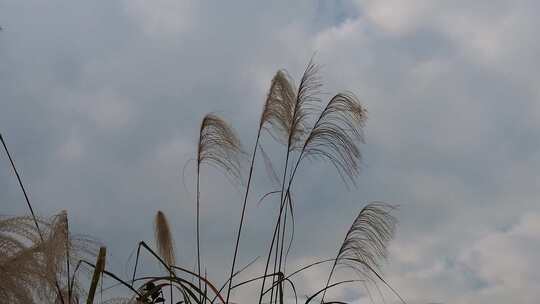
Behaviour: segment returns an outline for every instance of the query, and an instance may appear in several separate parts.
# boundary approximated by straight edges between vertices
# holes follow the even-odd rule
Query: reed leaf
[[[95,269],[92,277],[91,284],[87,298],[87,304],[93,304],[93,301],[98,282],[101,275],[105,268],[106,256],[106,247],[100,247]]]

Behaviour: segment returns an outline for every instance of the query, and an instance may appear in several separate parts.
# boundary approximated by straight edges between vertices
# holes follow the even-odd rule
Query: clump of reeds
[[[359,145],[363,143],[363,130],[367,117],[367,110],[352,92],[342,92],[335,95],[324,105],[320,96],[321,83],[318,66],[310,60],[297,87],[286,71],[280,69],[273,78],[260,116],[246,182],[242,183],[244,192],[230,272],[226,281],[218,285],[207,277],[202,258],[200,239],[200,183],[201,169],[205,164],[224,170],[232,179],[239,179],[242,175],[241,159],[245,153],[233,129],[221,118],[213,114],[208,114],[203,118],[199,131],[196,159],[196,271],[177,265],[171,228],[163,212],[158,211],[154,222],[155,240],[155,250],[142,241],[138,245],[132,279],[125,280],[105,269],[104,262],[98,258],[96,265],[87,261],[83,263],[95,268],[89,304],[95,290],[96,278],[104,274],[131,291],[131,296],[112,299],[106,303],[161,303],[169,299],[170,303],[231,303],[232,291],[259,283],[258,303],[284,303],[290,299],[299,301],[293,277],[318,265],[328,264],[328,276],[321,284],[321,289],[308,296],[305,303],[316,301],[323,303],[345,303],[338,300],[325,301],[327,291],[353,282],[383,283],[402,301],[398,293],[383,279],[380,266],[387,256],[387,247],[394,234],[396,219],[392,213],[394,206],[380,202],[369,203],[361,210],[346,234],[344,240],[335,257],[320,260],[287,273],[287,256],[293,240],[294,220],[293,184],[303,161],[307,159],[326,161],[334,166],[346,185],[354,187],[359,172],[362,155]],[[277,216],[265,261],[264,273],[244,281],[237,280],[237,275],[247,267],[237,269],[237,260],[255,164],[258,152],[262,154],[266,167],[271,167],[273,179],[280,184]],[[54,222],[42,226],[51,226],[59,241],[54,243],[52,252],[64,252],[65,258],[53,255],[49,258],[44,250],[45,263],[39,267],[59,267],[45,273],[55,273],[54,280],[49,279],[45,282],[58,284],[59,277],[70,277],[70,256],[78,249],[69,233],[67,217],[63,212]],[[266,134],[286,147],[280,177],[274,170],[269,157],[260,145],[260,141]],[[152,276],[136,277],[141,249],[150,253],[167,272]],[[30,233],[20,234],[39,246],[46,248],[46,240],[35,239],[40,229],[39,221],[34,217],[18,220]],[[355,269],[360,278],[333,282],[334,275],[340,265]],[[25,282],[38,282],[31,273],[18,279],[13,274],[8,274],[11,286],[24,286]],[[68,286],[68,298],[80,291]],[[59,295],[66,289],[58,285],[56,289]],[[15,252],[18,243],[12,242],[15,249],[8,249]],[[13,288],[3,292],[0,285],[0,296]],[[56,290],[53,284],[48,289]],[[29,225],[31,218],[35,225]],[[27,199],[32,215],[33,211]],[[29,257],[29,262],[36,262]]]
[[[88,236],[70,233],[67,212],[63,211],[49,219],[40,218],[35,214],[18,171],[4,139],[0,133],[0,140],[26,200],[31,216],[18,216],[12,217],[0,216],[0,300],[10,303],[59,303],[66,304],[77,303],[79,296],[86,294],[77,277],[77,273],[83,260],[90,259],[96,255],[98,242]]]
[[[72,303],[77,296],[85,293],[76,277],[77,264],[84,258],[91,258],[95,253],[96,243],[89,238],[76,236],[69,233],[67,225],[67,214],[63,212],[48,220],[36,218],[41,228],[41,236],[37,230],[32,217],[6,217],[0,218],[0,299],[5,300],[9,303]]]

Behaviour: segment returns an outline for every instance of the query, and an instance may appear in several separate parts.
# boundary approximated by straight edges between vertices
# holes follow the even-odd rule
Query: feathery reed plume
[[[71,278],[70,268],[77,265],[80,261],[87,258],[94,259],[97,255],[98,243],[92,238],[88,236],[70,233],[67,213],[65,210],[54,216],[49,222],[50,223],[43,246],[43,252],[45,264],[46,274],[49,280],[54,281],[57,286],[67,293],[67,298],[63,295],[59,296],[59,301],[66,304],[77,303],[76,297],[84,292],[75,276],[75,272]]]
[[[226,303],[228,303],[230,295],[239,245],[248,197],[250,189],[254,165],[258,148],[262,151],[267,170],[275,174],[270,161],[259,143],[262,129],[266,129],[273,138],[284,143],[285,143],[290,129],[292,125],[294,108],[294,103],[296,95],[293,82],[284,70],[279,70],[273,78],[271,84],[259,121],[259,126],[252,154],[248,177],[237,235],[228,285]]]
[[[46,299],[51,295],[47,291],[55,290],[54,285],[48,285],[49,281],[43,279],[43,265],[39,257],[41,248],[38,246],[41,242],[39,232],[34,224],[34,220],[39,221],[39,219],[28,216],[10,218],[0,217],[0,298],[9,303],[34,303],[34,296],[37,296],[35,291],[41,291],[42,299]],[[41,227],[47,224],[41,221]]]
[[[48,303],[55,298],[62,303],[72,303],[77,295],[83,293],[74,277],[70,279],[67,273],[67,261],[73,262],[91,254],[93,244],[89,238],[78,236],[67,237],[66,222],[66,216],[64,212],[49,221],[31,217],[0,217],[0,298],[5,299],[10,303]],[[43,242],[35,224],[35,219],[42,229]],[[70,259],[66,258],[69,253]]]
[[[259,125],[259,130],[264,129],[268,131],[274,139],[285,144],[290,133],[291,127],[293,124],[293,116],[296,98],[296,93],[293,81],[292,80],[285,70],[279,70],[273,78],[270,87],[260,118]]]
[[[154,232],[157,251],[161,258],[169,265],[176,265],[175,258],[175,254],[174,243],[168,221],[165,215],[162,211],[158,211],[155,218],[154,227]]]
[[[363,134],[362,129],[367,118],[367,111],[360,103],[356,96],[349,92],[336,94],[329,102],[319,117],[302,148],[302,157],[322,158],[328,160],[334,165],[344,182],[350,181],[354,184],[359,171],[359,165],[361,158],[361,153],[357,143],[363,143]]]
[[[278,255],[280,245],[283,246],[283,241],[279,245],[279,238],[281,230],[281,224],[283,209],[285,205],[285,186],[288,170],[290,153],[303,143],[307,133],[307,129],[306,125],[310,117],[315,109],[315,105],[320,101],[319,96],[321,84],[318,74],[319,68],[311,59],[300,81],[300,82],[293,106],[289,109],[293,112],[287,117],[291,117],[287,131],[287,149],[283,174],[280,202],[280,206],[278,218],[275,227],[267,258],[263,280],[261,286],[259,304],[262,303],[264,288],[274,245],[278,239],[275,249],[275,255]],[[272,301],[273,294],[272,292],[270,301]],[[287,229],[284,225],[283,229]],[[275,283],[275,276],[273,280]]]
[[[201,165],[205,163],[218,168],[223,169],[233,178],[240,179],[241,174],[240,161],[242,151],[240,142],[232,128],[221,118],[213,114],[207,114],[202,121],[200,129],[197,158],[196,221],[197,257],[198,285],[201,290],[201,273],[200,232],[200,173]]]
[[[335,167],[346,185],[354,184],[359,171],[361,156],[358,144],[363,142],[363,129],[367,112],[353,94],[348,92],[335,95],[324,108],[317,106],[320,84],[317,66],[310,60],[297,89],[284,70],[278,71],[272,80],[261,115],[255,143],[251,156],[251,164],[245,190],[230,275],[219,290],[207,276],[206,270],[201,274],[200,219],[200,186],[201,166],[205,164],[225,171],[227,178],[241,179],[240,161],[242,153],[239,140],[228,124],[213,114],[206,115],[201,123],[197,153],[196,208],[197,271],[176,265],[173,239],[165,213],[158,211],[154,219],[154,233],[157,250],[152,249],[144,241],[139,242],[131,281],[127,282],[105,268],[106,247],[101,247],[95,265],[88,262],[88,257],[96,257],[95,242],[91,238],[71,233],[67,213],[64,211],[50,219],[44,220],[35,216],[1,134],[0,138],[10,160],[33,216],[13,218],[0,217],[0,300],[16,304],[31,303],[75,304],[86,294],[86,302],[92,304],[100,278],[107,276],[116,281],[118,286],[122,285],[133,293],[132,297],[111,299],[103,303],[134,304],[167,302],[165,290],[170,290],[170,303],[185,303],[212,304],[217,301],[228,304],[231,291],[241,286],[262,281],[259,304],[267,293],[271,304],[298,301],[298,294],[292,276],[324,263],[331,266],[325,286],[306,299],[305,304],[321,299],[321,303],[346,303],[339,301],[325,302],[325,295],[328,289],[351,283],[364,283],[370,299],[372,299],[365,282],[370,281],[383,297],[377,283],[382,282],[405,304],[405,300],[379,275],[381,262],[387,257],[387,246],[394,233],[396,220],[392,213],[394,206],[380,202],[369,203],[360,212],[347,232],[335,258],[315,261],[286,275],[287,257],[294,238],[294,209],[292,183],[302,159],[309,158],[328,161]],[[236,277],[247,267],[235,270],[246,209],[258,148],[270,178],[279,188],[265,194],[261,200],[271,194],[281,194],[279,213],[276,221],[263,275],[245,279]],[[282,175],[277,176],[270,159],[260,144],[262,130],[267,130],[270,136],[287,147]],[[167,270],[165,274],[136,277],[141,250],[145,250]],[[363,276],[361,280],[336,281],[334,273],[340,264],[346,266]],[[89,270],[85,266],[94,267],[89,293],[85,293],[78,280],[77,271]],[[221,293],[228,285],[226,301]],[[265,288],[266,278],[272,285]],[[179,299],[173,299],[174,289]]]
[[[335,261],[329,274],[325,288],[329,287],[336,266],[342,264],[353,268],[369,278],[373,276],[377,276],[380,269],[380,261],[387,257],[387,246],[389,242],[393,237],[397,219],[390,213],[395,207],[383,202],[371,202],[364,207],[360,212],[349,229],[339,250]],[[323,303],[326,291],[322,293],[321,303]]]
[[[292,202],[290,198],[291,193],[290,189],[301,160],[305,157],[320,158],[328,160],[334,165],[345,183],[350,182],[354,184],[359,170],[359,165],[361,154],[357,143],[363,142],[363,134],[362,129],[365,124],[367,112],[355,95],[349,92],[344,92],[334,96],[320,114],[300,149],[298,146],[300,153],[289,178],[289,182],[285,191],[286,195],[283,200],[283,204],[288,201],[289,208],[285,210],[284,227],[282,231],[278,269],[281,271],[283,256],[284,243],[285,239],[285,227],[287,216],[287,210],[293,210]],[[278,254],[276,251],[276,259]]]
[[[220,169],[224,169],[226,173],[235,178],[241,178],[241,160],[242,150],[240,142],[236,134],[229,124],[219,117],[213,114],[207,114],[203,119],[201,123],[197,157],[197,162],[198,168],[205,163]]]
[[[319,94],[322,84],[318,73],[320,68],[311,59],[300,81],[293,111],[292,120],[289,131],[288,142],[288,149],[292,150],[296,148],[304,142],[307,131],[307,124],[310,117],[316,110],[320,100]]]

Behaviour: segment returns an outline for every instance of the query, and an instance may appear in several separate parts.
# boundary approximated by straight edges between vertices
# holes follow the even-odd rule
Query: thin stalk
[[[287,169],[289,161],[291,140],[292,140],[292,136],[289,136],[287,151],[285,162],[284,174],[283,175],[282,186],[280,198],[280,208],[278,217],[274,231],[265,267],[265,271],[262,284],[260,293],[259,304],[263,303],[262,302],[263,295],[266,278],[266,276],[268,273],[268,267],[270,262],[272,250],[276,239],[276,234],[279,235],[278,228],[279,230],[279,225],[281,221],[282,212],[284,204],[283,201],[283,192],[286,178],[287,174]]]
[[[66,257],[67,275],[68,285],[68,302],[71,303],[71,299],[72,293],[71,287],[69,283],[70,277],[70,254],[69,247],[70,249],[69,232],[69,223],[68,218],[66,213],[66,225],[65,229],[66,229],[65,235]]]
[[[277,229],[281,222],[281,217],[284,205],[284,197],[285,181],[287,177],[287,172],[293,139],[295,134],[296,128],[295,122],[298,117],[300,109],[301,104],[300,95],[303,92],[306,81],[309,81],[308,77],[306,73],[310,70],[311,66],[311,60],[302,79],[298,88],[298,92],[296,96],[296,100],[292,115],[292,123],[289,131],[287,143],[287,150],[283,175],[282,185],[280,199],[280,209],[277,223],[275,224]],[[268,272],[268,266],[269,262],[276,235],[274,234],[278,233],[279,238],[279,231],[275,228],[267,260],[267,263],[265,267],[265,276],[263,280],[260,293],[259,304],[261,304],[263,296],[265,280],[266,280],[266,275]],[[279,244],[275,245],[279,247]],[[289,185],[290,187],[290,180]]]
[[[282,269],[282,264],[283,252],[285,240],[285,233],[287,222],[288,209],[289,208],[285,207],[285,211],[283,224],[282,237],[281,239],[282,241],[280,252],[279,261],[279,268],[278,268],[281,273]],[[287,195],[286,194],[285,200],[287,199]]]
[[[283,304],[284,302],[283,285],[284,279],[284,275],[281,271],[279,274],[280,284],[278,285],[279,297],[280,302],[278,303]]]
[[[199,160],[197,167],[197,176],[196,193],[197,191],[196,198],[197,202],[196,203],[196,228],[197,250],[197,257],[198,281],[198,285],[199,291],[201,288],[201,282],[200,278],[201,274],[201,266],[200,259],[201,261],[200,246],[200,162]],[[200,300],[202,301],[202,297]]]
[[[233,276],[234,277],[236,276],[243,271],[253,264],[258,258],[257,256],[255,259],[250,262],[242,268],[234,273]],[[218,293],[222,293],[220,292],[227,287],[231,278],[229,278],[222,286],[219,290]],[[217,298],[217,294],[212,300],[210,303],[213,304],[216,298]],[[233,286],[230,288],[232,289],[235,287]]]
[[[43,243],[44,239],[41,231],[35,214],[24,186],[21,178],[16,167],[2,135],[0,133],[0,140],[7,155],[10,162],[11,166],[15,173],[20,187],[22,191],[31,214],[41,240]]]
[[[325,288],[321,298],[321,302],[320,303],[322,304],[324,301],[325,296],[326,292],[327,289],[330,284],[331,279],[335,270],[335,268],[337,264],[337,259],[336,259],[333,264],[329,275],[327,281],[325,285]]]
[[[35,214],[24,186],[22,180],[9,151],[1,133],[0,135],[0,140],[7,155],[10,162],[12,168],[16,175],[17,180],[25,198],[25,200],[32,216],[35,225],[42,243],[44,242],[44,238],[39,225]],[[62,304],[64,304],[63,294],[56,278],[55,279],[55,285]]]
[[[205,280],[204,295],[205,303],[206,303],[208,298],[207,295],[207,290],[208,292],[206,281],[207,283],[207,271],[205,267]]]
[[[281,222],[282,221],[278,222],[278,230],[276,243],[274,256],[273,273],[276,273],[276,271],[278,256],[280,240]],[[276,300],[277,298],[277,291],[275,292],[272,289],[272,292],[270,296],[270,303],[273,303],[274,293],[275,293],[276,293]],[[275,277],[272,277],[272,284],[273,286],[276,281]]]
[[[172,280],[171,278],[169,286],[170,288],[170,304],[173,304],[173,287]],[[170,275],[171,277],[175,275],[171,272]]]
[[[107,275],[118,282],[122,285],[126,287],[139,296],[142,296],[140,292],[136,290],[133,286],[121,279],[113,273],[106,270],[103,270],[102,273]],[[84,260],[81,260],[81,262],[95,269],[96,267],[97,266]]]
[[[242,230],[245,213],[251,182],[256,154],[259,143],[261,132],[261,128],[258,129],[255,145],[252,153],[251,166],[250,164],[249,174],[246,187],[242,209],[240,221],[235,247],[231,269],[228,288],[227,290],[226,303],[228,303],[230,295],[232,283],[232,279],[234,275],[235,264],[238,253],[240,238]]]

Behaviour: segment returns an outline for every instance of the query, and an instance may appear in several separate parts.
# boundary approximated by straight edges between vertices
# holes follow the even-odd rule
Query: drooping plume
[[[322,158],[331,162],[344,180],[354,183],[355,178],[358,174],[361,157],[361,153],[358,145],[363,142],[363,134],[362,129],[367,118],[367,111],[360,103],[356,96],[349,92],[336,94],[329,102],[319,117],[304,144],[302,157]]]
[[[361,266],[360,264],[364,264],[375,270],[379,270],[380,262],[387,257],[387,247],[389,242],[393,237],[397,220],[391,213],[396,207],[383,202],[371,202],[363,208],[349,229],[337,255],[337,264],[343,264]]]
[[[288,145],[291,150],[299,144],[304,139],[307,132],[306,124],[310,116],[316,108],[316,104],[320,101],[319,96],[321,84],[318,74],[319,67],[312,61],[310,61],[301,79],[298,89],[296,89],[293,81],[284,70],[278,71],[272,80],[270,88],[263,110],[260,120],[260,128],[267,129],[272,136],[281,143]]]
[[[168,222],[165,215],[162,211],[158,211],[155,218],[154,226],[154,230],[156,246],[158,253],[163,260],[169,265],[175,265],[175,254],[174,243],[171,231]]]
[[[232,262],[231,269],[227,291],[226,301],[228,304],[230,295],[236,263],[240,240],[246,208],[256,156],[258,150],[260,150],[263,156],[267,170],[275,180],[278,185],[279,183],[278,179],[275,173],[270,160],[260,145],[261,130],[266,129],[272,137],[279,142],[286,143],[289,135],[293,119],[294,106],[296,98],[294,86],[292,81],[284,70],[279,70],[272,79],[270,88],[261,115],[255,143],[251,157],[251,162],[249,170],[244,198]]]
[[[207,114],[201,123],[197,157],[197,164],[199,168],[201,164],[206,163],[220,169],[224,169],[228,174],[234,178],[240,178],[241,174],[240,165],[242,150],[240,142],[233,129],[221,118],[213,114]]]
[[[323,304],[326,291],[330,283],[336,267],[339,265],[344,265],[353,269],[364,276],[369,279],[376,277],[381,278],[379,275],[381,261],[385,260],[387,256],[387,247],[390,241],[393,237],[397,220],[391,213],[396,207],[383,202],[371,202],[362,209],[351,225],[339,250],[333,265],[330,271],[321,301]]]
[[[276,140],[285,144],[287,143],[287,139],[291,129],[296,98],[296,90],[292,80],[285,70],[279,70],[273,78],[267,96],[260,119],[259,126],[260,129],[266,129]]]
[[[199,140],[197,154],[197,173],[196,214],[196,231],[197,253],[197,262],[198,286],[201,290],[201,256],[200,233],[200,173],[201,165],[206,163],[219,169],[223,169],[228,175],[237,180],[241,180],[241,162],[242,150],[240,142],[232,128],[221,118],[213,114],[207,114],[203,119],[200,129]]]
[[[308,129],[309,118],[313,115],[317,108],[320,101],[320,89],[322,85],[320,78],[318,75],[319,67],[312,61],[310,61],[301,79],[296,96],[292,120],[289,132],[288,146],[290,151],[296,149],[304,143]]]

